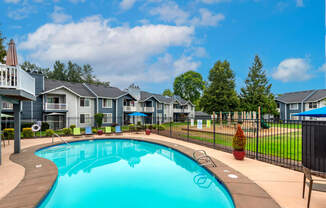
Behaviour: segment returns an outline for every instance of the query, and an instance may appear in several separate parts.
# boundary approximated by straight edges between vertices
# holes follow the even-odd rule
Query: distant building
[[[285,93],[279,96],[275,99],[277,103],[278,110],[280,114],[280,119],[283,120],[319,120],[324,118],[303,117],[293,116],[294,114],[326,106],[326,89],[321,89],[319,90],[311,90]]]
[[[30,73],[35,80],[35,91],[36,101],[28,101],[22,102],[22,119],[24,122],[41,121],[45,121],[49,123],[51,128],[58,129],[75,125],[79,127],[94,126],[94,114],[99,113],[104,113],[103,126],[108,126],[115,123],[119,125],[126,125],[139,122],[146,123],[168,122],[172,119],[178,121],[187,117],[193,117],[195,107],[191,102],[177,97],[166,97],[158,94],[142,91],[137,85],[132,85],[123,91],[115,87],[100,85],[75,83],[46,79],[42,74],[34,73]],[[3,102],[3,113],[12,114],[13,110],[11,103]],[[133,112],[142,112],[148,116],[144,118],[130,117],[129,114]]]

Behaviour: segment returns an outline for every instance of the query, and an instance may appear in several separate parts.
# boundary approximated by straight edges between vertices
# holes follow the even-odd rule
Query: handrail
[[[212,167],[217,167],[216,165],[210,156],[208,156],[206,152],[203,150],[198,150],[194,152],[193,153],[193,157],[201,166],[212,165]]]
[[[71,145],[71,144],[57,134],[55,132],[52,136],[52,143],[54,143],[54,136],[58,137],[59,139],[68,145],[72,146]]]

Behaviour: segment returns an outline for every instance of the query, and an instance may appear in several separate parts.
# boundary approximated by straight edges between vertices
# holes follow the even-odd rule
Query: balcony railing
[[[11,103],[3,103],[2,106],[2,110],[13,110],[13,104]]]
[[[0,88],[14,89],[26,91],[26,92],[35,96],[35,79],[29,74],[23,70],[19,67],[11,66],[0,64]]]
[[[65,103],[45,103],[45,110],[67,110],[67,104]]]
[[[178,108],[174,108],[173,111],[173,112],[178,113],[184,112],[183,111],[183,109]]]
[[[136,110],[136,106],[123,106],[123,110],[127,112],[135,112]]]
[[[154,112],[154,107],[144,107],[144,112]]]

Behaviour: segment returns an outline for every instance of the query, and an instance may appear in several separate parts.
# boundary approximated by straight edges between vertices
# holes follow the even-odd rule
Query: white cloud
[[[67,21],[72,19],[72,17],[71,16],[64,13],[63,11],[64,9],[60,7],[56,6],[55,5],[53,13],[50,14],[50,16],[52,19],[54,23],[63,23]]]
[[[120,8],[124,10],[128,10],[133,7],[133,6],[136,1],[137,0],[122,0],[120,3]]]
[[[20,50],[24,50],[29,53],[28,58],[33,61],[49,65],[56,60],[60,60],[64,61],[71,60],[80,64],[90,63],[93,66],[96,73],[101,79],[110,81],[114,84],[120,86],[124,81],[129,83],[138,81],[149,82],[159,81],[163,75],[167,76],[178,73],[177,71],[182,71],[180,64],[176,63],[175,69],[171,68],[169,72],[156,69],[152,66],[150,62],[155,56],[159,56],[169,48],[178,46],[185,47],[191,43],[194,31],[193,27],[185,26],[151,25],[136,26],[132,28],[126,27],[112,27],[107,24],[109,20],[101,18],[97,16],[93,16],[82,20],[80,22],[65,24],[45,24],[32,33],[28,34],[27,39],[17,46]],[[195,68],[195,64],[187,64],[193,60],[187,58],[183,58],[185,63],[189,66],[188,70]]]
[[[14,3],[15,4],[20,2],[20,0],[3,0],[7,3]]]
[[[194,48],[193,55],[194,56],[202,58],[203,57],[207,57],[208,55],[208,54],[205,48],[201,47],[196,47],[198,48]]]
[[[283,82],[300,81],[304,81],[309,79],[313,77],[310,71],[311,67],[307,60],[302,58],[290,58],[284,60],[280,63],[276,69],[276,70],[272,75],[273,78],[279,80]]]
[[[326,72],[326,63],[324,63],[320,68],[319,66],[319,71],[321,71]]]
[[[231,2],[231,0],[201,0],[201,2],[208,4],[218,3]]]
[[[27,18],[30,14],[35,12],[35,11],[34,7],[26,2],[23,2],[21,5],[23,6],[14,10],[10,10],[8,13],[8,17],[15,20],[19,20]]]
[[[296,6],[299,7],[304,7],[304,5],[303,0],[296,0]]]
[[[220,13],[215,15],[210,12],[209,10],[202,8],[198,11],[200,11],[200,18],[196,17],[192,20],[192,22],[194,25],[207,26],[216,26],[220,23],[219,22],[225,19],[225,17],[224,15]]]
[[[184,25],[205,26],[215,26],[219,24],[219,22],[225,19],[224,15],[220,13],[219,14],[215,14],[211,13],[208,9],[203,8],[199,9],[200,16],[198,17],[194,17],[190,20],[190,14],[187,12],[183,10],[174,2],[168,2],[166,3],[161,5],[161,6],[153,8],[150,12],[151,15],[158,15],[160,19],[166,22],[173,22],[177,25]]]
[[[160,6],[152,9],[150,12],[151,15],[158,15],[160,19],[166,22],[175,22],[177,25],[184,24],[188,21],[189,15],[190,14],[186,12],[179,8],[179,6],[174,2],[168,2],[164,4],[163,4]]]
[[[173,65],[175,69],[174,75],[176,76],[185,72],[191,70],[195,71],[200,65],[200,63],[198,62],[193,61],[191,56],[182,56],[182,57],[174,62]]]

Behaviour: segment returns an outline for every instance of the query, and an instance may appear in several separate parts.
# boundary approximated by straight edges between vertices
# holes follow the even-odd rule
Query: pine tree
[[[223,111],[223,112],[230,111],[236,111],[239,105],[239,100],[237,94],[235,90],[235,76],[230,66],[229,62],[225,60],[225,62],[217,61],[211,70],[210,70],[208,79],[209,79],[208,87],[204,90],[204,94],[200,100],[200,106],[205,112],[209,113]]]
[[[247,111],[257,111],[259,105],[262,109],[262,113],[266,113],[277,114],[276,108],[276,104],[274,100],[274,96],[271,92],[272,85],[268,81],[265,70],[263,70],[263,65],[261,59],[256,55],[254,59],[254,63],[249,69],[248,77],[245,81],[246,86],[243,88],[241,88],[240,98],[241,104],[241,109]]]

